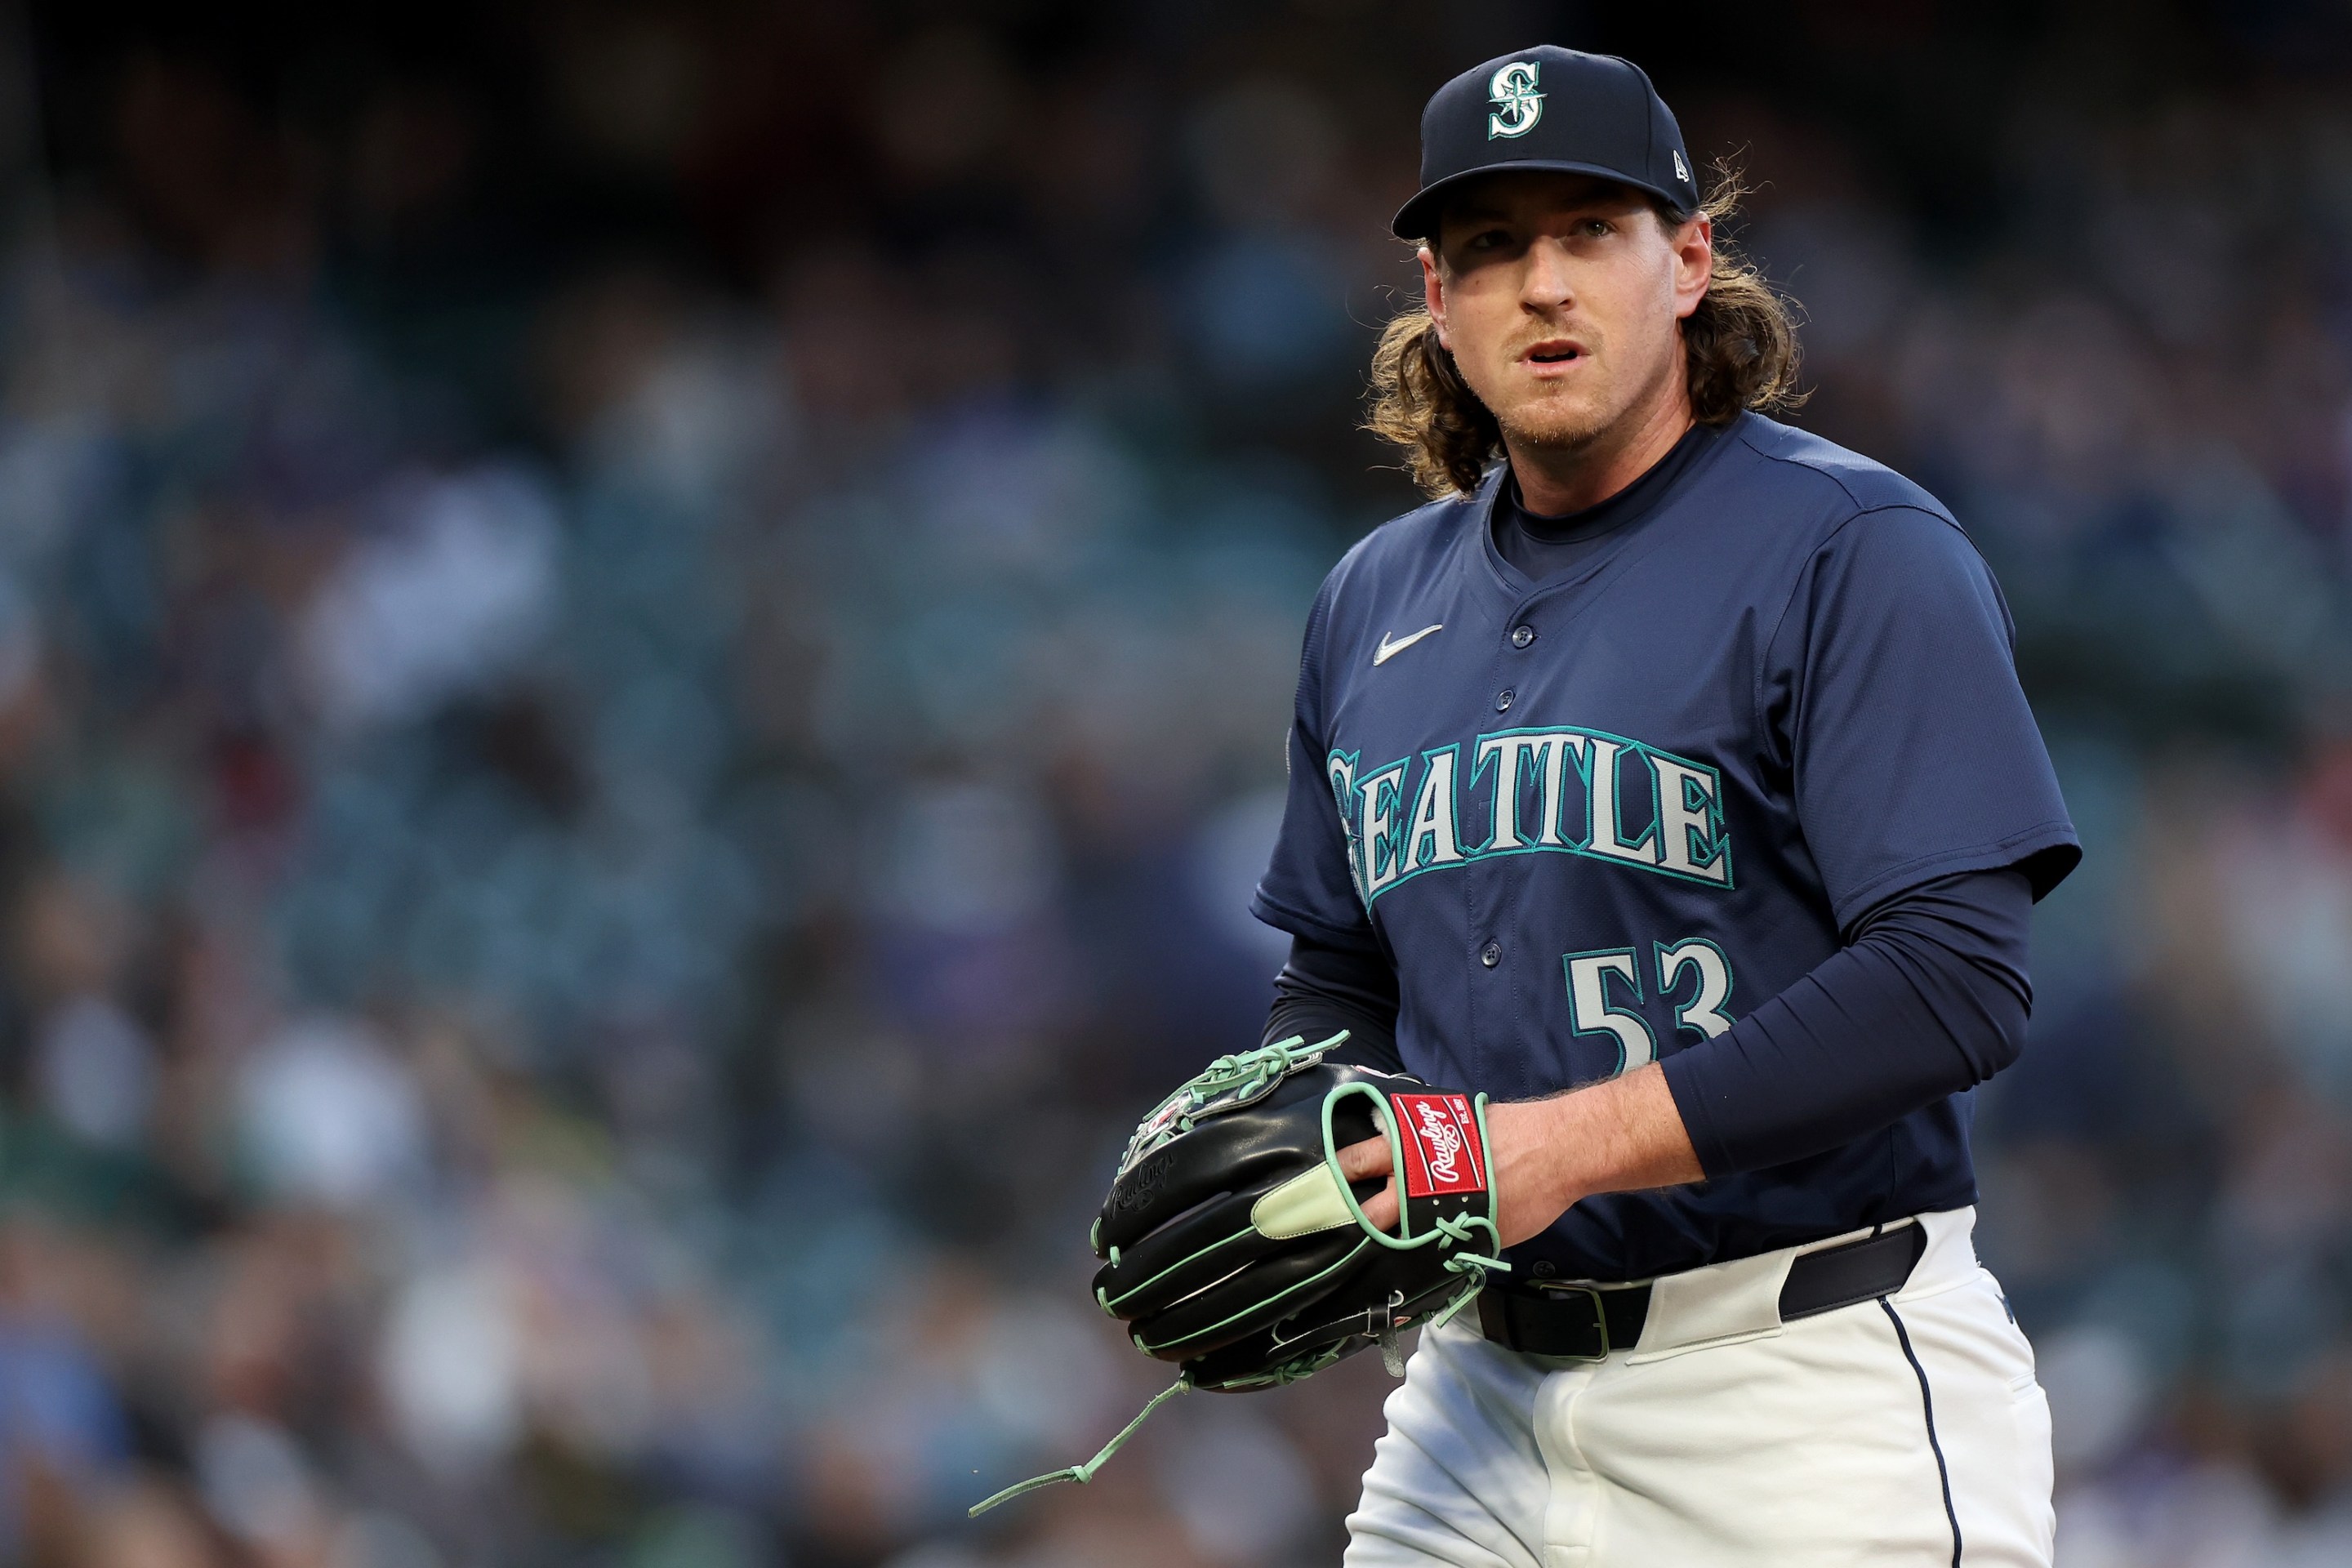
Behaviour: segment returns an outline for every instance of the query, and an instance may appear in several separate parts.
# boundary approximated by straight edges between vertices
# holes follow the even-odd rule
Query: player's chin
[[[1521,445],[1540,447],[1575,447],[1588,443],[1610,423],[1605,411],[1595,397],[1562,395],[1524,397],[1498,415],[1496,420],[1507,437]]]

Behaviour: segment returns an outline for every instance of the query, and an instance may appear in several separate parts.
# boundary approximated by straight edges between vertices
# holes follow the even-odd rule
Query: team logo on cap
[[[1538,90],[1539,61],[1519,60],[1502,65],[1489,79],[1489,96],[1498,110],[1487,118],[1489,139],[1517,138],[1531,131],[1540,120],[1545,94]]]

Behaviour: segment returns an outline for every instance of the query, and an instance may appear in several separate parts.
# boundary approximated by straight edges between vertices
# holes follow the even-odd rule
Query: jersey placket
[[[1543,969],[1512,926],[1513,893],[1521,877],[1506,861],[1475,860],[1460,871],[1464,921],[1461,954],[1466,973],[1465,1039],[1454,1048],[1468,1080],[1499,1098],[1521,1097],[1537,1091],[1528,1053],[1522,1047],[1528,1019],[1541,1017],[1541,1001],[1523,992],[1532,974],[1539,984]],[[1496,592],[1477,618],[1486,653],[1478,688],[1484,696],[1477,724],[1469,731],[1464,784],[1475,762],[1475,735],[1512,726],[1525,718],[1523,673],[1539,636],[1526,614],[1533,603],[1564,585],[1535,589],[1514,585],[1494,568],[1490,544],[1483,542],[1491,523],[1492,490],[1471,531],[1472,554],[1486,563],[1486,584]],[[1498,778],[1491,788],[1509,787]]]

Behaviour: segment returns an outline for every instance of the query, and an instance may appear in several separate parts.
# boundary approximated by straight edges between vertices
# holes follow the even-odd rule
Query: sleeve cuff
[[[1349,924],[1337,924],[1272,898],[1262,884],[1254,893],[1248,911],[1262,923],[1294,935],[1303,935],[1341,946],[1370,947],[1376,940],[1368,921],[1360,920]]]
[[[1850,932],[1861,917],[1889,899],[1936,879],[1962,873],[2019,867],[2026,870],[2037,903],[2073,870],[2083,856],[2079,840],[2072,823],[2061,819],[2042,824],[1998,842],[1934,854],[1899,865],[1837,898],[1832,910],[1841,933]]]
[[[1704,1068],[1711,1041],[1662,1058],[1662,1068],[1677,1110],[1706,1177],[1712,1179],[1734,1173],[1734,1163],[1717,1124]]]

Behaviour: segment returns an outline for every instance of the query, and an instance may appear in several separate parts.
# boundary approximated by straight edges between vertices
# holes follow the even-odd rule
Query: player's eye
[[[1597,217],[1585,219],[1580,226],[1588,237],[1601,237],[1614,232],[1615,226],[1608,220]]]

